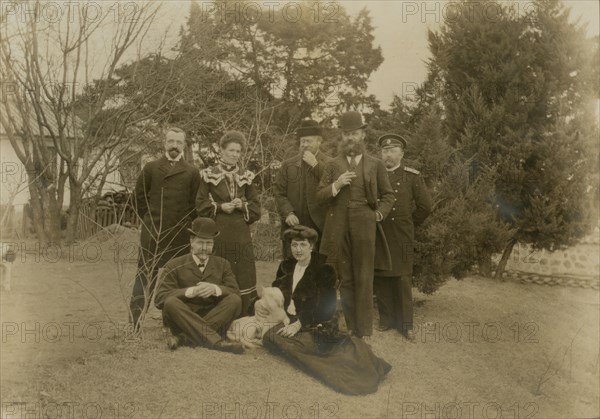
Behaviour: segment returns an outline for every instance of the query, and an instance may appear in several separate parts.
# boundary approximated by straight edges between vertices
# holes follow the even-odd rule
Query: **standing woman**
[[[249,301],[256,296],[256,275],[255,260],[249,226],[260,218],[261,213],[257,190],[252,183],[255,175],[251,172],[240,167],[238,163],[246,144],[246,139],[243,133],[236,131],[227,131],[220,139],[221,156],[219,163],[214,166],[201,170],[201,180],[196,200],[196,206],[199,216],[214,218],[221,234],[215,239],[214,254],[224,258],[230,262],[238,283],[242,300],[242,313],[246,313]]]

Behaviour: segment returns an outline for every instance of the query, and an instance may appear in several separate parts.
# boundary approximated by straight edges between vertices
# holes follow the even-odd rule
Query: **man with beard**
[[[273,191],[278,210],[282,220],[282,242],[284,231],[297,225],[301,225],[312,228],[318,232],[320,237],[322,232],[324,219],[324,207],[316,202],[316,192],[325,163],[331,159],[319,150],[322,139],[322,128],[315,120],[304,120],[296,131],[300,144],[300,153],[283,162],[273,185]],[[282,247],[284,260],[291,257],[290,244],[284,242]],[[318,249],[319,242],[314,247]]]
[[[378,139],[378,143],[386,169],[396,197],[396,201],[388,217],[381,223],[389,245],[389,250],[392,257],[392,270],[375,272],[374,287],[380,319],[378,330],[383,331],[393,328],[397,330],[409,340],[413,340],[412,276],[414,248],[414,228],[423,222],[431,212],[432,200],[418,170],[405,166],[402,160],[408,142],[401,136],[394,134],[385,134]],[[383,251],[377,247],[376,252]]]
[[[327,164],[317,192],[317,200],[327,205],[321,249],[321,253],[328,255],[328,262],[335,264],[341,283],[340,288],[342,307],[348,331],[358,337],[372,336],[373,320],[373,277],[374,269],[390,269],[389,252],[380,253],[376,259],[375,250],[376,240],[386,250],[387,244],[379,223],[386,217],[393,205],[395,198],[384,166],[381,161],[366,154],[364,141],[366,134],[362,116],[359,112],[347,112],[341,116],[340,122],[342,133],[338,156]]]
[[[138,261],[138,268],[131,297],[130,308],[134,330],[139,330],[142,313],[146,312],[156,285],[158,270],[172,258],[189,252],[189,234],[187,230],[195,216],[195,200],[200,182],[200,175],[198,169],[183,160],[183,152],[185,145],[185,133],[181,129],[172,127],[166,131],[164,144],[165,154],[158,159],[146,164],[137,180],[135,191],[135,202],[137,213],[141,223],[140,251]]]

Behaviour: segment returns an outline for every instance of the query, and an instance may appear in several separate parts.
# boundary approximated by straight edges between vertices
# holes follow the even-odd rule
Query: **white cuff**
[[[334,198],[339,192],[340,191],[336,188],[335,183],[332,183],[332,194]]]
[[[244,220],[247,222],[249,222],[250,216],[248,206],[248,202],[244,202],[243,206],[243,210]]]
[[[216,296],[220,296],[222,295],[222,291],[220,287],[218,285],[214,284],[213,284],[215,288],[215,294]]]

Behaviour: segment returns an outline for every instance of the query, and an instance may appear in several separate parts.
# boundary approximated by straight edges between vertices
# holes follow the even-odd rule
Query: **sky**
[[[427,31],[438,29],[443,22],[451,19],[458,13],[468,13],[468,10],[459,10],[457,1],[447,0],[374,0],[368,1],[346,0],[340,2],[350,14],[355,16],[363,7],[369,10],[374,26],[375,45],[381,47],[384,61],[376,72],[371,75],[368,90],[377,97],[385,109],[396,94],[406,98],[426,79],[426,60],[430,57],[427,41]],[[165,49],[174,46],[178,39],[181,26],[185,24],[192,0],[163,0],[152,4],[162,4],[161,10],[151,28],[143,38],[143,47],[139,50],[132,48],[123,58],[125,62],[135,60],[138,53],[153,52],[166,35]],[[600,0],[564,0],[572,10],[572,20],[579,18],[581,23],[587,23],[589,36],[598,35],[600,23]],[[111,46],[110,18],[104,32],[99,31],[96,38],[89,41],[93,52],[89,57],[91,70],[90,79],[101,77]],[[127,0],[115,1],[86,1],[78,4],[89,4],[91,13],[97,10],[120,19],[127,19],[139,3]],[[294,6],[299,0],[247,0],[260,9],[262,13],[267,13],[277,5],[288,8],[288,16],[293,16]],[[75,2],[63,2],[49,1],[41,12],[42,17],[58,13],[62,18],[61,23],[66,23],[67,7]],[[29,17],[24,9],[15,12],[16,2],[2,1],[2,12],[10,18],[8,27]],[[331,2],[321,0],[318,19],[335,18],[336,11]],[[529,0],[495,0],[514,5],[524,12],[534,4]],[[195,0],[205,11],[212,3],[207,0]],[[494,8],[490,7],[489,12],[492,21]],[[470,0],[475,3],[483,0]]]
[[[385,109],[395,94],[407,97],[426,79],[426,61],[430,55],[428,50],[427,37],[428,30],[436,30],[447,19],[452,19],[456,13],[469,13],[456,8],[457,3],[449,0],[432,1],[380,0],[365,1],[349,0],[340,2],[351,15],[355,15],[363,8],[367,8],[373,20],[375,40],[375,45],[380,46],[384,57],[384,62],[377,71],[372,74],[369,84],[369,93],[376,95]],[[564,2],[572,9],[572,18],[580,18],[582,23],[587,23],[589,36],[598,35],[600,17],[599,0],[568,0]],[[170,38],[177,35],[180,26],[184,23],[189,11],[189,1],[164,1],[159,24],[162,29],[169,27]],[[280,0],[261,0],[257,2],[267,14],[271,4],[279,3],[283,4],[295,2]],[[510,2],[525,11],[533,4],[527,1],[498,0],[504,3]],[[322,7],[319,17],[335,16],[335,9]],[[208,7],[208,1],[198,1],[202,7]],[[493,6],[489,13],[493,21]],[[290,5],[290,16],[294,9]],[[163,34],[159,30],[156,35]]]

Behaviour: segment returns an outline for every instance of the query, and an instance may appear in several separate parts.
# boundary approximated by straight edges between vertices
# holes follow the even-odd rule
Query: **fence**
[[[138,219],[134,209],[126,205],[100,206],[93,207],[92,202],[86,202],[81,205],[78,217],[77,235],[79,239],[86,239],[97,233],[102,228],[113,224],[117,224],[129,226],[136,226],[138,223]]]

